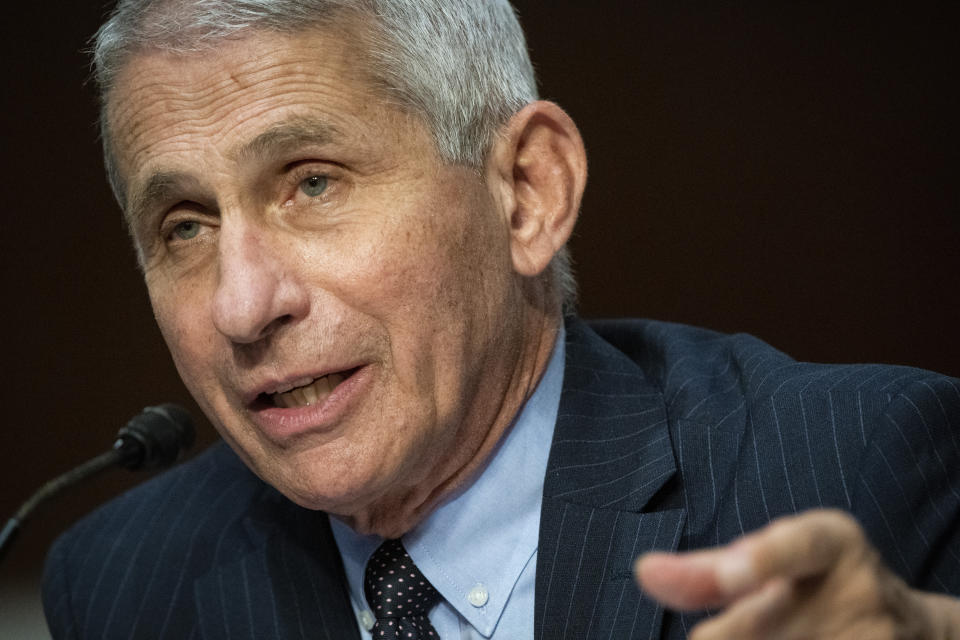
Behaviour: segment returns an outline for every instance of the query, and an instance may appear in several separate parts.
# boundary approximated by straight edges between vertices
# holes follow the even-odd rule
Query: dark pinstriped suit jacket
[[[595,333],[577,320],[570,320],[563,395],[546,477],[538,557],[535,620],[537,638],[681,638],[697,617],[666,614],[634,587],[630,572],[632,558],[649,549],[683,549],[723,543],[778,516],[813,507],[834,506],[854,512],[890,566],[917,587],[960,595],[960,381],[920,370],[885,366],[829,366],[797,363],[750,336],[725,336],[688,327],[645,321],[619,321],[594,324]],[[326,515],[297,508],[251,474],[224,445],[217,446],[190,462],[126,494],[82,521],[56,543],[48,560],[44,589],[45,608],[55,638],[350,639],[358,635]]]

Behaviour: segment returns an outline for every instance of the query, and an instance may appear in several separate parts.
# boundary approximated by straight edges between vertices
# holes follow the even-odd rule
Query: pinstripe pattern
[[[666,323],[622,320],[593,324],[603,340],[578,321],[568,321],[568,359],[561,410],[545,488],[537,587],[537,638],[682,638],[703,615],[665,615],[628,584],[632,557],[649,549],[689,549],[722,544],[781,515],[820,506],[844,508],[858,517],[889,566],[919,588],[960,594],[960,382],[918,369],[877,365],[822,365],[798,363],[749,335],[728,336]]]
[[[538,557],[535,620],[537,639],[570,638],[657,638],[663,613],[655,603],[641,595],[633,584],[631,569],[633,558],[644,549],[676,549],[684,519],[684,509],[668,509],[649,514],[639,512],[677,472],[667,428],[667,414],[661,391],[647,382],[642,372],[628,358],[600,340],[579,323],[568,323],[564,387],[544,488]]]
[[[308,639],[340,640],[359,637],[344,586],[342,568],[325,515],[297,508],[250,473],[225,445],[216,445],[197,459],[143,485],[89,516],[56,542],[48,558],[44,583],[44,606],[54,638],[139,639]]]
[[[588,326],[569,319],[564,389],[544,486],[534,619],[537,640],[682,638],[701,616],[665,613],[632,585],[632,558],[650,549],[686,549],[722,544],[781,515],[822,505],[848,509],[859,519],[888,564],[915,586],[960,595],[960,382],[921,370],[875,365],[833,366],[797,363],[749,335],[725,336],[702,330],[648,321],[613,321]],[[43,599],[54,638],[350,639],[358,636],[326,515],[297,508],[251,474],[226,447],[220,444],[190,463],[145,484],[82,521],[54,545],[47,563]]]

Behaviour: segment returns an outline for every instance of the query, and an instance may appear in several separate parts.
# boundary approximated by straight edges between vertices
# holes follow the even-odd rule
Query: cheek
[[[203,321],[209,317],[208,305],[202,301],[209,300],[209,296],[202,295],[201,288],[195,284],[187,284],[175,283],[165,278],[153,278],[147,277],[148,291],[155,318],[177,368],[184,381],[191,390],[196,389],[200,377],[199,372],[209,365],[210,350],[214,344],[208,328],[209,322]]]
[[[381,265],[383,285],[403,304],[409,313],[457,313],[458,308],[474,309],[483,303],[488,276],[496,276],[504,243],[498,242],[496,226],[491,218],[493,214],[480,203],[468,199],[468,195],[458,193],[431,203],[432,207],[409,223],[394,230],[391,238],[385,238],[381,250],[384,254],[377,262]]]
[[[383,321],[420,310],[434,304],[438,293],[449,279],[450,265],[430,228],[420,220],[403,220],[397,212],[386,215],[364,214],[374,222],[355,225],[301,244],[299,280],[324,290],[350,308]]]
[[[497,227],[491,213],[480,205],[453,203],[405,228],[373,263],[380,265],[380,273],[371,274],[371,289],[377,290],[377,298],[369,301],[390,333],[393,361],[406,385],[432,395],[442,414],[453,410],[449,405],[462,395],[476,374],[472,369],[485,358],[484,348],[502,328],[503,310],[510,298],[509,255],[505,233]]]

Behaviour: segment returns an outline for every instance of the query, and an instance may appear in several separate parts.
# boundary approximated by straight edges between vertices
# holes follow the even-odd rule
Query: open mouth
[[[330,374],[315,379],[309,383],[283,392],[271,393],[262,393],[257,397],[256,404],[262,407],[293,408],[304,407],[323,403],[331,394],[333,390],[357,371],[359,367]]]

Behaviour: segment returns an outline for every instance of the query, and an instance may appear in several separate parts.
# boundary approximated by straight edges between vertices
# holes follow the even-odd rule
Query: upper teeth
[[[273,394],[272,398],[275,404],[280,407],[287,408],[309,406],[325,400],[333,389],[345,379],[345,375],[334,373],[319,378],[311,382],[288,391]]]

